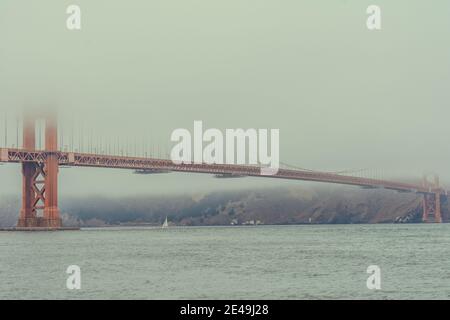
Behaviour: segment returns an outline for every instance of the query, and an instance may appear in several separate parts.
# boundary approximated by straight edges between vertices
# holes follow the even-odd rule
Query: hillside
[[[374,223],[419,222],[421,218],[421,197],[415,194],[404,194],[386,190],[366,190],[341,186],[339,187],[269,189],[265,190],[237,192],[214,192],[209,194],[162,197],[148,197],[140,196],[117,199],[112,199],[99,197],[63,199],[61,203],[62,218],[66,226],[96,226],[134,224],[150,224],[159,225],[167,215],[172,224],[184,225],[277,224],[328,223]],[[1,197],[0,227],[13,226],[17,220],[19,199],[15,197]],[[443,210],[446,214],[449,205],[445,204]]]

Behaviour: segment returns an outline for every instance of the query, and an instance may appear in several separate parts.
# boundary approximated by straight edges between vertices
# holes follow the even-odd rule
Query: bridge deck
[[[429,193],[436,193],[447,195],[448,191],[441,188],[427,188],[422,185],[393,181],[367,178],[315,171],[284,169],[279,169],[277,173],[273,175],[261,173],[261,167],[257,166],[218,164],[174,164],[171,160],[163,159],[106,155],[80,153],[64,152],[57,151],[59,165],[87,167],[130,169],[137,170],[156,170],[182,172],[204,173],[209,174],[228,174],[248,176],[323,182],[358,186],[370,188],[382,188],[406,192]],[[0,162],[11,162],[15,163],[26,162],[44,162],[47,157],[51,152],[44,151],[17,149],[10,149],[0,148]]]

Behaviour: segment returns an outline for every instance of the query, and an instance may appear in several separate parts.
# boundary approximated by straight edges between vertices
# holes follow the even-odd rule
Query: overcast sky
[[[23,107],[58,106],[66,144],[70,144],[70,132],[106,138],[103,143],[113,143],[117,138],[153,148],[154,152],[167,153],[170,134],[176,128],[192,129],[194,120],[202,120],[206,128],[280,128],[280,157],[283,162],[306,168],[328,170],[370,168],[392,175],[418,177],[429,171],[438,172],[444,181],[450,181],[450,58],[450,2],[417,0],[392,1],[258,0],[107,0],[45,0],[39,1],[1,0],[0,8],[0,120],[7,114],[11,124],[15,111]],[[192,191],[305,184],[300,182],[253,179],[218,180],[208,176],[177,174],[150,176],[137,176],[128,171],[96,169],[61,168],[60,189],[63,194],[123,194]],[[20,168],[16,165],[2,165],[0,169],[0,193],[18,194],[20,190]],[[76,3],[82,8],[82,30],[70,32],[66,27],[66,7]],[[369,31],[366,26],[366,7],[371,4],[380,5],[382,14],[382,30]],[[0,126],[0,146],[5,140],[2,120]],[[14,129],[10,123],[9,136],[13,141]]]

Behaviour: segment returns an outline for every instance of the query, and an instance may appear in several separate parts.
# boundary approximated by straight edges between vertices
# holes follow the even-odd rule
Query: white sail
[[[162,228],[167,228],[168,226],[168,221],[167,216],[162,226]]]

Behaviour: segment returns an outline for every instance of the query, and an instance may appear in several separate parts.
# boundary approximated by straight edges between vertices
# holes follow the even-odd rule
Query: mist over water
[[[0,232],[0,298],[39,299],[85,299],[89,298],[108,299],[344,299],[448,299],[450,295],[449,259],[450,249],[450,224],[422,224],[418,225],[338,225],[235,227],[196,227],[160,229],[131,228],[91,229],[69,232],[54,232],[22,233]],[[66,290],[66,270],[69,265],[78,265],[81,269],[81,290]],[[368,290],[365,284],[369,276],[366,272],[368,265],[378,265],[381,270],[381,290]]]

